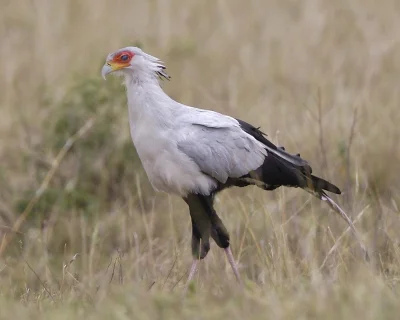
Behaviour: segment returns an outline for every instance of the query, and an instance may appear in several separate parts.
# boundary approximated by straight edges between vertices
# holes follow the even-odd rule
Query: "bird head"
[[[111,53],[107,56],[106,61],[102,69],[102,77],[105,79],[108,74],[113,73],[125,76],[140,77],[150,76],[168,79],[170,78],[165,71],[166,68],[161,60],[144,52],[140,48],[134,47],[127,47],[120,49],[113,53]]]

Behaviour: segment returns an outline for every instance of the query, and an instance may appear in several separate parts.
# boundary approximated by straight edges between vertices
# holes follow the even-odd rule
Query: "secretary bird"
[[[348,216],[325,192],[328,191],[337,194],[341,193],[338,187],[323,179],[313,175],[310,165],[298,155],[293,155],[271,143],[259,129],[243,121],[212,111],[187,106],[175,101],[164,92],[159,83],[159,79],[170,79],[165,70],[163,62],[135,47],[126,47],[108,55],[102,70],[103,79],[112,72],[123,76],[127,92],[130,129],[132,139],[147,175],[154,189],[181,196],[189,208],[192,226],[192,248],[193,260],[186,286],[193,279],[199,260],[205,258],[210,248],[210,237],[224,250],[237,280],[241,283],[241,278],[230,248],[229,234],[213,207],[214,196],[224,189],[234,186],[242,187],[250,185],[255,185],[265,190],[273,190],[281,186],[300,187],[318,198],[327,202],[349,225],[365,253],[367,252]]]

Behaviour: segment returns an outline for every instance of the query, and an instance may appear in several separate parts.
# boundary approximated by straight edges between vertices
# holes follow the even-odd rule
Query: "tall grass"
[[[94,1],[0,0],[0,138],[0,237],[11,240],[0,258],[0,317],[28,319],[111,318],[165,319],[174,318],[218,319],[229,317],[233,319],[396,318],[400,308],[397,295],[400,270],[399,233],[400,171],[399,124],[400,25],[398,1],[342,0],[267,1],[211,0]],[[186,300],[181,303],[181,294],[190,260],[190,222],[186,207],[180,199],[152,191],[130,140],[124,91],[117,78],[102,82],[99,72],[107,54],[123,46],[134,44],[164,60],[173,79],[163,85],[167,93],[183,103],[226,113],[262,127],[272,141],[293,153],[299,153],[311,163],[316,174],[331,180],[343,189],[344,195],[336,198],[352,217],[371,251],[371,264],[364,263],[356,241],[347,233],[345,223],[326,206],[300,190],[282,189],[269,193],[253,188],[228,190],[217,198],[217,210],[231,233],[233,250],[246,283],[244,292],[240,291],[222,253],[215,245],[204,262]],[[54,162],[65,145],[89,120],[94,123]],[[18,231],[11,229],[24,211],[27,215]]]

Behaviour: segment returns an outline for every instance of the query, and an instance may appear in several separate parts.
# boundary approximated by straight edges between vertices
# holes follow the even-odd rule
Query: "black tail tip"
[[[316,191],[320,190],[324,190],[332,193],[340,195],[342,193],[340,189],[336,186],[329,182],[321,178],[314,176],[312,176],[313,184]]]
[[[332,184],[331,183],[331,188],[327,189],[323,189],[325,190],[336,194],[342,194],[342,192],[339,188]]]

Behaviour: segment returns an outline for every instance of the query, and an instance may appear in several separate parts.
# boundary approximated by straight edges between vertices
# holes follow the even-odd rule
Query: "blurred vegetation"
[[[50,186],[43,194],[34,208],[29,218],[40,224],[51,216],[53,209],[62,212],[77,211],[84,216],[90,216],[104,210],[111,210],[111,205],[117,201],[121,203],[127,202],[125,197],[128,191],[133,195],[138,195],[138,181],[140,181],[140,188],[145,191],[149,189],[149,184],[144,178],[144,173],[139,159],[129,136],[122,134],[120,125],[128,126],[128,123],[119,124],[118,120],[121,113],[127,113],[126,106],[126,98],[124,88],[118,80],[113,79],[107,83],[99,77],[95,78],[83,78],[77,80],[74,85],[59,102],[48,101],[43,107],[51,110],[43,125],[46,129],[41,143],[36,147],[40,150],[56,155],[70,137],[82,127],[89,118],[96,117],[96,121],[89,134],[83,139],[78,140],[69,151]],[[50,168],[37,160],[33,168],[36,179],[28,189],[23,191],[24,197],[17,200],[15,205],[17,212],[22,213]],[[137,199],[137,207],[140,203],[147,203],[146,199]]]

